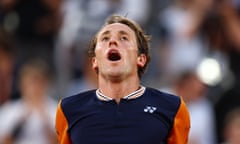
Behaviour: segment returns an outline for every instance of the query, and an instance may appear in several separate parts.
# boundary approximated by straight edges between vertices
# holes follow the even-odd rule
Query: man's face
[[[26,68],[24,74],[21,75],[20,80],[20,88],[22,95],[25,100],[32,101],[37,101],[42,99],[42,98],[46,93],[48,86],[48,81],[46,77],[43,73],[33,68]]]
[[[127,26],[123,24],[118,23],[114,23],[106,26],[101,30],[97,36],[97,42],[95,50],[95,56],[92,61],[93,63],[93,68],[98,70],[100,76],[111,78],[121,79],[130,76],[134,76],[138,75],[137,72],[138,66],[142,67],[145,65],[146,61],[146,56],[144,55],[138,55],[138,49],[135,32]]]

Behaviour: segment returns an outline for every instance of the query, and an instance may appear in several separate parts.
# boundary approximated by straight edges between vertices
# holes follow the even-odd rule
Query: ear
[[[144,67],[146,63],[147,59],[145,54],[140,54],[137,59],[137,65],[140,67]]]
[[[91,61],[92,61],[92,69],[97,70],[98,68],[97,60],[94,56]]]

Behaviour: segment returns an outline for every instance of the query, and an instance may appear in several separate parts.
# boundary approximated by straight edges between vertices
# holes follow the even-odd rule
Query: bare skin
[[[95,50],[96,55],[92,60],[92,68],[98,71],[99,87],[100,91],[105,95],[114,99],[118,104],[121,98],[139,89],[140,81],[137,71],[138,71],[138,67],[143,67],[146,63],[146,56],[142,54],[140,56],[138,53],[138,49],[135,32],[127,26],[123,24],[118,23],[114,23],[106,26],[100,31],[97,37],[97,44]]]

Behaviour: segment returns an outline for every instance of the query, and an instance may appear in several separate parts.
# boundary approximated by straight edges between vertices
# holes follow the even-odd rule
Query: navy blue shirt
[[[179,110],[182,101],[180,97],[161,92],[151,88],[146,88],[145,92],[140,96],[136,98],[122,98],[118,104],[113,100],[100,100],[96,95],[96,89],[63,99],[60,104],[59,108],[64,118],[60,118],[57,115],[56,126],[60,141],[65,138],[61,135],[61,130],[58,130],[58,124],[59,126],[64,119],[66,127],[66,134],[69,140],[69,143],[76,144],[162,144],[166,144],[173,128],[176,115]]]

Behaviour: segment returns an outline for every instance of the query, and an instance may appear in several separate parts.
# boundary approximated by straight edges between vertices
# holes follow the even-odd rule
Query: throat
[[[101,76],[99,78],[99,91],[104,95],[118,101],[122,98],[136,91],[141,87],[140,84],[138,77],[130,78],[115,77],[108,78]]]
[[[115,100],[117,104],[118,103],[122,100],[120,99],[134,99],[142,95],[145,91],[145,87],[141,86],[139,86],[139,87],[131,91],[126,89],[127,90],[120,90],[120,89],[113,91],[115,90],[109,91],[104,91],[100,89],[98,89],[96,93],[99,99],[106,101]]]

